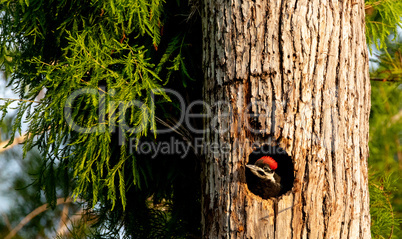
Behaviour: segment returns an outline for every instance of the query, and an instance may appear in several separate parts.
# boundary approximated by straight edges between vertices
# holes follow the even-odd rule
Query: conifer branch
[[[63,210],[62,210],[59,224],[59,228],[58,231],[65,227],[67,225],[68,221],[69,206],[70,205],[66,204],[63,206]]]
[[[98,87],[97,88],[98,90],[106,94],[109,94],[107,92]],[[90,86],[90,83],[85,81],[82,79],[80,79],[80,81],[85,83],[86,84]]]
[[[394,79],[379,78],[370,78],[371,81],[375,81],[386,82],[400,82],[400,80]]]
[[[191,148],[192,148],[195,155],[197,155],[197,153],[194,147],[193,142],[193,138],[189,132],[183,126],[175,127],[172,126],[168,123],[156,116],[155,115],[155,120],[165,126],[169,128],[176,133],[181,136],[184,141],[188,143]],[[177,121],[173,123],[175,123],[175,125],[177,125]],[[173,118],[172,121],[174,121]]]
[[[7,101],[16,101],[25,102],[38,103],[38,104],[42,103],[41,101],[37,101],[29,100],[21,99],[5,98],[0,98],[0,100]]]
[[[7,215],[4,213],[3,214],[2,213],[3,219],[9,231],[13,230],[12,229],[10,222]]]
[[[9,140],[6,140],[2,142],[0,142],[0,153],[5,152],[5,151],[10,149],[19,144],[25,143],[24,142],[27,135],[25,134],[23,135],[16,138],[15,137],[13,143],[9,145],[5,148],[4,147],[8,144]]]
[[[373,8],[375,6],[381,5],[380,4],[384,1],[376,1],[378,2],[373,2],[375,3],[365,5],[365,10],[367,10]]]
[[[68,229],[67,225],[68,221],[65,221],[63,225],[60,226],[56,233],[56,235],[61,236],[62,236],[66,233]],[[81,219],[82,215],[82,209],[72,217],[69,221],[71,224],[80,219]]]
[[[29,222],[35,217],[48,209],[48,203],[47,203],[40,206],[38,207],[30,213],[23,219],[20,222],[5,238],[5,239],[9,239],[13,238],[20,229],[21,229]],[[73,201],[72,198],[66,198],[68,199],[62,198],[58,198],[56,204],[57,205],[68,203],[70,203]]]
[[[394,212],[393,207],[389,199],[389,196],[385,195],[385,197],[387,202],[390,209],[391,217],[392,217],[392,221],[395,222]],[[391,239],[393,234],[394,230],[395,223],[392,223],[391,228],[390,234],[388,238],[389,239]],[[385,192],[383,193],[385,194]]]

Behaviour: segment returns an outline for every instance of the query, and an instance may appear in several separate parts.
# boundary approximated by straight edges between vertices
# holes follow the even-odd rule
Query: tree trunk
[[[367,167],[370,100],[370,86],[368,70],[368,55],[366,46],[364,0],[323,1],[313,0],[215,0],[205,0],[202,7],[203,38],[204,95],[207,117],[204,122],[205,160],[202,166],[202,212],[203,238],[311,238],[370,238],[370,222]],[[292,189],[280,197],[265,200],[249,191],[246,182],[245,166],[256,142],[280,146],[291,156],[294,166],[294,181]]]

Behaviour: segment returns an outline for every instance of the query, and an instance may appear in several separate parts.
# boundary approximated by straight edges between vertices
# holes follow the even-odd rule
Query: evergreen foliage
[[[372,95],[371,99],[372,103],[370,119],[370,138],[369,147],[370,151],[369,164],[369,172],[370,210],[372,223],[371,228],[373,238],[402,238],[401,228],[402,208],[401,193],[402,153],[401,143],[402,122],[401,117],[395,117],[401,112],[402,106],[401,81],[402,65],[401,56],[402,45],[398,38],[397,28],[402,26],[402,2],[398,0],[366,0],[366,32],[367,42],[371,52],[373,45],[381,52],[370,60],[379,66],[375,69],[371,69],[370,76],[372,79]],[[393,36],[393,42],[389,40]]]
[[[401,194],[402,190],[402,148],[401,144],[402,140],[402,98],[401,77],[402,63],[400,55],[402,51],[402,44],[399,42],[387,42],[388,47],[387,52],[384,50],[372,61],[378,64],[378,68],[372,69],[371,74],[372,79],[379,79],[372,82],[372,102],[370,120],[370,139],[369,146],[370,150],[369,165],[369,170],[370,208],[372,223],[372,232],[373,238],[402,238],[401,228],[402,208]]]
[[[396,0],[365,0],[366,22],[366,34],[367,42],[371,52],[373,43],[377,49],[382,49],[382,48],[386,50],[388,37],[392,35],[396,36],[398,27],[402,27],[402,23],[401,19],[402,15],[402,1]]]
[[[370,192],[370,211],[372,223],[371,227],[372,237],[375,238],[400,238],[401,233],[399,227],[402,221],[400,217],[400,213],[395,212],[394,207],[392,204],[392,200],[398,195],[396,186],[399,182],[400,185],[399,179],[391,179],[393,174],[388,174],[388,176],[384,176],[383,174],[377,173],[377,174],[370,175],[369,181],[370,180],[369,188]]]
[[[125,153],[126,144],[121,145],[120,160],[114,166],[110,161],[110,151],[111,135],[118,123],[130,124],[122,135],[133,135],[137,138],[147,134],[149,130],[156,130],[155,115],[155,95],[161,95],[168,100],[159,84],[161,80],[155,71],[155,59],[151,59],[150,46],[157,46],[160,41],[161,10],[163,2],[151,1],[89,1],[86,5],[81,1],[37,1],[22,3],[6,0],[2,5],[4,13],[2,17],[2,46],[13,60],[10,64],[5,63],[4,70],[11,68],[10,84],[18,91],[20,98],[34,101],[41,91],[45,90],[45,96],[38,103],[23,101],[19,102],[13,130],[21,133],[21,120],[24,113],[28,115],[28,137],[24,147],[25,153],[37,145],[46,163],[43,183],[48,184],[45,191],[50,202],[56,199],[53,181],[55,160],[59,160],[73,169],[77,185],[73,194],[77,196],[88,189],[88,182],[93,183],[93,202],[97,203],[97,194],[106,186],[109,191],[108,196],[114,203],[116,199],[115,177],[119,178],[119,192],[124,206],[124,196],[123,165],[127,159],[136,160]],[[79,134],[73,131],[72,122],[66,122],[66,117],[80,124]],[[73,101],[66,98],[78,90],[82,93]],[[132,111],[131,115],[124,115],[130,107]],[[67,11],[70,14],[59,14]],[[135,177],[132,183],[137,184]],[[143,41],[144,45],[137,44]],[[14,139],[13,133],[10,142]]]
[[[0,179],[4,182],[10,183],[10,188],[14,189],[2,194],[2,196],[12,198],[12,203],[6,214],[2,214],[2,220],[0,220],[0,238],[6,238],[9,232],[8,223],[13,227],[17,225],[29,214],[34,210],[46,203],[46,199],[41,189],[43,186],[36,182],[40,176],[40,169],[43,162],[38,152],[34,149],[28,153],[26,158],[22,161],[22,155],[20,147],[15,147],[1,155],[1,165],[3,169],[7,167],[8,171],[4,170],[0,173]],[[58,228],[58,220],[62,212],[62,207],[60,206],[52,210],[47,210],[29,220],[29,223],[24,226],[23,230],[20,230],[14,238],[45,238],[50,234],[54,234],[54,229]],[[11,122],[8,117],[1,126],[1,132],[4,136],[8,135]],[[63,183],[63,174],[59,174],[56,178],[57,191],[61,191]],[[19,171],[17,174],[9,165],[11,160],[19,161]],[[75,205],[69,205],[70,216],[77,211],[78,207]],[[2,175],[6,173],[9,175]]]
[[[192,47],[191,29],[194,19],[187,19],[188,3],[144,0],[126,1],[122,0],[100,1],[10,1],[5,0],[0,3],[1,29],[0,33],[1,69],[8,75],[9,84],[19,96],[17,112],[14,118],[10,144],[17,133],[21,135],[21,126],[25,114],[28,125],[24,154],[35,148],[40,151],[43,162],[38,180],[50,205],[54,209],[58,194],[56,177],[65,174],[64,192],[83,198],[90,203],[90,208],[105,217],[98,217],[99,230],[93,233],[117,233],[113,228],[123,224],[127,235],[144,238],[147,233],[152,237],[157,232],[156,228],[169,228],[173,232],[165,235],[185,235],[190,231],[199,233],[199,202],[197,169],[194,165],[194,154],[189,166],[177,155],[151,160],[146,156],[132,154],[131,139],[156,141],[156,115],[165,120],[167,114],[172,118],[182,110],[164,93],[162,86],[175,85],[176,90],[189,90],[189,80],[193,80],[185,65],[193,66],[191,75],[196,73],[200,66],[184,56],[190,52],[187,48]],[[4,117],[12,101],[7,99],[1,107]],[[191,50],[194,60],[198,62],[199,50]],[[163,199],[167,204],[163,209],[155,208]],[[187,169],[189,176],[180,170]],[[162,172],[154,171],[164,166]],[[175,110],[166,110],[167,105]],[[41,93],[45,97],[36,99]],[[188,199],[185,192],[191,193]],[[105,225],[112,225],[105,230]],[[186,226],[187,230],[179,230]]]

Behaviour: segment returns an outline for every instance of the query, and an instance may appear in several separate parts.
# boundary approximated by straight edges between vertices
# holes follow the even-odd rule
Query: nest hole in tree
[[[278,166],[275,171],[281,179],[281,189],[279,193],[276,197],[278,197],[286,193],[292,189],[294,181],[294,166],[292,158],[290,157],[284,149],[278,146],[273,146],[265,144],[261,147],[257,148],[249,155],[249,159],[248,164],[254,164],[259,159],[264,156],[269,156],[273,158],[277,162]],[[256,183],[252,179],[252,174],[250,170],[246,166],[246,180],[249,190],[254,187],[250,187],[250,183]],[[264,198],[262,195],[258,195],[258,192],[254,192],[250,190],[253,193]]]

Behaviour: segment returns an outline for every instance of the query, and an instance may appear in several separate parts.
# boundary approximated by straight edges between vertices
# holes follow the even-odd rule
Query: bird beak
[[[258,169],[258,167],[254,165],[246,165],[246,167],[247,167],[251,170],[253,171]]]
[[[255,165],[246,165],[247,169],[248,167],[252,173],[257,176],[261,178],[268,179],[272,180],[270,179],[273,177],[273,173],[268,173],[266,172],[261,168]]]
[[[255,165],[246,165],[247,168],[249,168],[251,172],[258,176],[259,175],[264,174],[264,171],[259,167]]]

